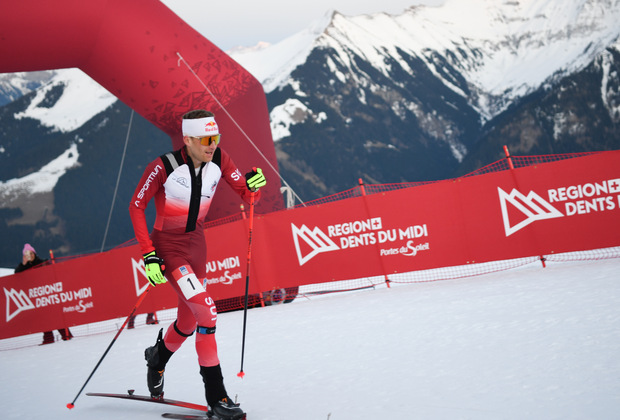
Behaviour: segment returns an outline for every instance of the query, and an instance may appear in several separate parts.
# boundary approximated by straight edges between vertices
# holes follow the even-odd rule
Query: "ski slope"
[[[238,379],[243,312],[219,314],[218,339],[226,384],[232,398],[237,395],[250,420],[475,419],[613,419],[620,413],[620,258],[608,260],[550,264],[544,270],[539,263],[509,271],[456,280],[413,284],[301,299],[290,304],[249,310],[244,379]],[[72,341],[0,352],[0,368],[3,378],[0,399],[3,419],[154,420],[164,412],[192,413],[188,410],[156,404],[85,396],[86,392],[125,392],[129,387],[146,394],[144,349],[155,341],[158,326],[145,326],[123,332],[71,410],[65,405],[72,401],[115,334],[109,333],[76,338]],[[191,337],[170,361],[166,373],[166,397],[204,403],[203,389]]]

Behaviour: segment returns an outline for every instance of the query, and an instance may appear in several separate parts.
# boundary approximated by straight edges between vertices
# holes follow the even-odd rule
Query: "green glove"
[[[151,251],[151,252],[143,256],[147,278],[153,287],[158,284],[162,284],[167,282],[163,274],[165,271],[164,261],[156,255],[156,251]]]
[[[259,188],[265,186],[267,181],[263,173],[261,168],[253,168],[253,171],[246,173],[245,178],[246,176],[246,183],[250,191],[255,191]]]

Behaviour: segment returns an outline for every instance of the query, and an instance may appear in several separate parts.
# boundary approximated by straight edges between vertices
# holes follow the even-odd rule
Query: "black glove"
[[[246,182],[247,186],[250,191],[254,191],[259,190],[257,189],[266,185],[266,179],[263,173],[261,168],[253,168],[253,171],[246,173],[245,178],[246,176]]]
[[[156,251],[152,251],[143,256],[145,267],[145,271],[148,279],[152,286],[157,286],[155,285],[166,283],[166,280],[163,274],[165,271],[164,260],[157,256]]]

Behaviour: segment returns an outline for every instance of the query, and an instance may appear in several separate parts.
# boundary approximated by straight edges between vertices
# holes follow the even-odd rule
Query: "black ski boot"
[[[237,403],[233,403],[228,397],[223,398],[223,399],[212,405],[210,404],[211,409],[207,414],[213,416],[214,414],[218,418],[222,420],[241,420],[246,418],[246,415]]]
[[[145,351],[145,359],[147,362],[147,384],[152,398],[157,399],[163,398],[164,374],[165,366],[173,353],[169,350],[166,347],[162,337],[163,333],[163,327],[159,332],[157,340],[154,346],[148,347]]]
[[[210,410],[206,415],[210,416],[216,415],[220,420],[238,420],[245,419],[245,414],[238,404],[234,403],[228,396],[223,382],[223,378],[220,365],[212,367],[200,367],[200,371],[205,387],[206,397]]]

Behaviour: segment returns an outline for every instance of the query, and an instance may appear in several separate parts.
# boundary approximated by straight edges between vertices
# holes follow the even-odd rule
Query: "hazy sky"
[[[399,14],[412,5],[420,4],[435,5],[442,4],[446,0],[389,0],[385,1],[353,0],[319,0],[307,1],[277,0],[243,1],[227,0],[219,1],[197,0],[162,0],[163,3],[209,40],[225,51],[236,46],[252,46],[263,40],[273,44],[307,27],[313,21],[321,18],[330,10],[335,10],[345,15],[350,16],[380,12]]]

